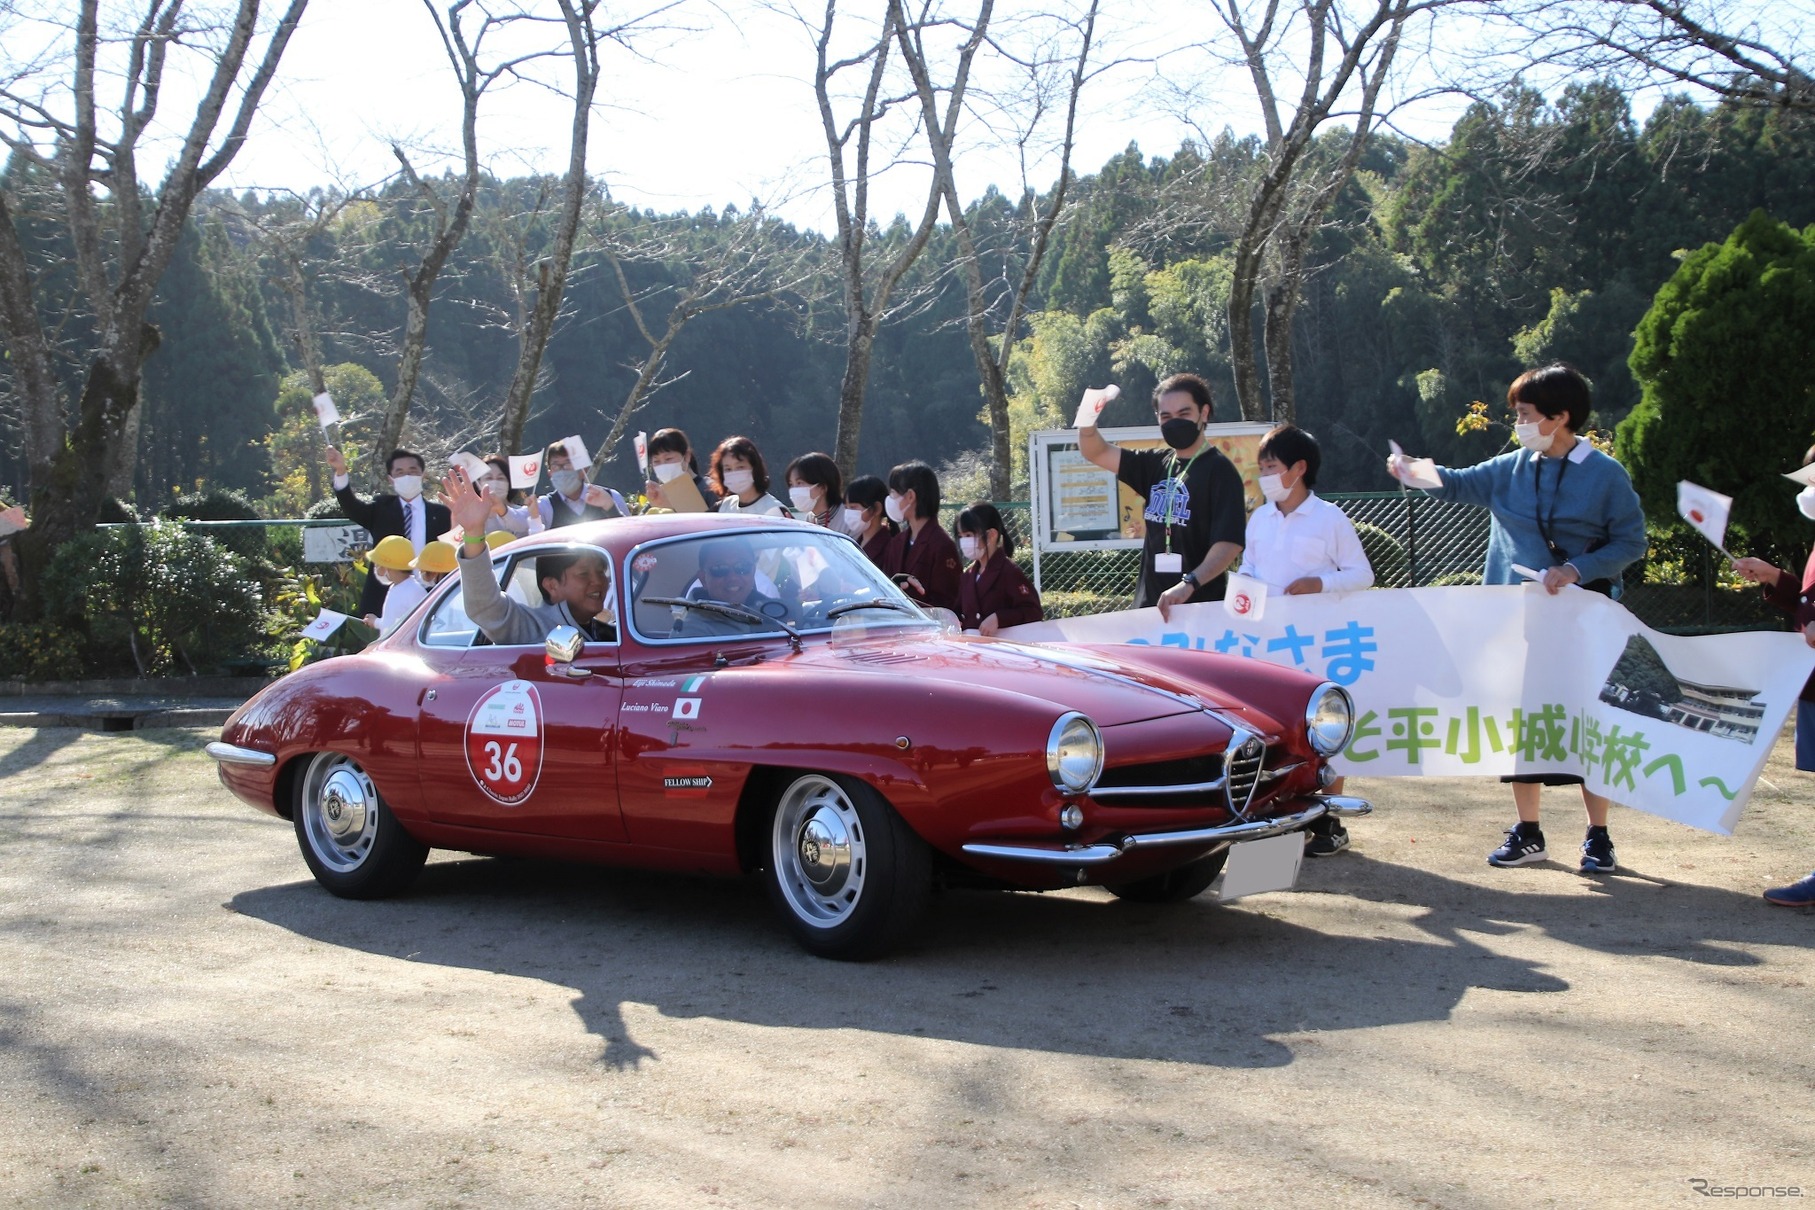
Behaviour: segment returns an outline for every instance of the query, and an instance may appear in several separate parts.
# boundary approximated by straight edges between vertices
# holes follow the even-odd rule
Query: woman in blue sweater
[[[1440,468],[1441,485],[1429,494],[1488,508],[1492,518],[1483,582],[1492,586],[1522,582],[1513,564],[1544,570],[1543,584],[1552,595],[1571,583],[1617,598],[1621,593],[1621,571],[1645,553],[1647,542],[1642,508],[1624,467],[1577,435],[1588,422],[1591,405],[1589,385],[1575,368],[1560,362],[1522,373],[1507,390],[1521,449],[1464,469]],[[1510,776],[1519,822],[1486,860],[1502,868],[1542,861],[1548,857],[1539,821],[1541,787],[1584,783],[1582,777],[1550,773]],[[1586,874],[1614,870],[1615,852],[1606,826],[1609,800],[1582,788],[1588,826],[1579,869]],[[1402,455],[1388,461],[1389,472],[1402,479],[1408,475]]]

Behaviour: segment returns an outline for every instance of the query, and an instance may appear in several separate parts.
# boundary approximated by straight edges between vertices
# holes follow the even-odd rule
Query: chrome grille
[[[1265,757],[1265,746],[1259,737],[1238,730],[1231,738],[1226,758],[1227,776],[1225,790],[1230,811],[1237,817],[1245,820],[1247,811],[1260,780]]]

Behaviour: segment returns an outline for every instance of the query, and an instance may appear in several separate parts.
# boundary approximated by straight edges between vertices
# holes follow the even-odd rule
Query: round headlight
[[[1326,682],[1313,693],[1307,706],[1305,716],[1308,742],[1317,754],[1331,756],[1341,751],[1350,739],[1353,722],[1353,705],[1349,694],[1341,686]]]
[[[1103,763],[1103,745],[1097,728],[1087,716],[1074,712],[1060,716],[1049,735],[1046,756],[1049,773],[1055,786],[1067,793],[1083,793],[1093,785],[1101,771]]]

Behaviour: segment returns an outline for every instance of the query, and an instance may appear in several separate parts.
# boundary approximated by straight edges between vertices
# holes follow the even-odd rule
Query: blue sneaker
[[[1498,867],[1513,867],[1546,860],[1547,856],[1543,834],[1538,825],[1521,822],[1506,831],[1506,841],[1486,857],[1488,864]]]
[[[1582,855],[1579,868],[1582,873],[1612,872],[1616,867],[1615,851],[1606,827],[1589,827],[1582,848]]]
[[[1766,890],[1763,895],[1767,902],[1781,906],[1802,907],[1815,906],[1815,872],[1790,886]]]

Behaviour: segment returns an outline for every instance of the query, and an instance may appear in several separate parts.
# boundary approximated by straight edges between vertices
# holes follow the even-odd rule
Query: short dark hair
[[[887,479],[888,489],[899,495],[911,490],[916,493],[916,515],[922,518],[936,518],[941,503],[940,488],[936,473],[927,463],[916,460],[900,464],[891,469]]]
[[[839,507],[843,502],[842,477],[835,461],[827,454],[820,452],[813,452],[796,457],[787,465],[785,477],[799,476],[806,484],[824,487],[827,508]]]
[[[553,604],[552,599],[545,582],[550,579],[560,580],[567,570],[583,559],[597,558],[603,561],[603,555],[596,551],[568,551],[541,555],[536,557],[536,579],[544,604]]]
[[[1517,377],[1508,388],[1507,400],[1509,407],[1524,402],[1548,418],[1566,414],[1571,432],[1581,433],[1587,425],[1592,405],[1589,385],[1585,377],[1568,362],[1557,361],[1544,366],[1528,370]]]
[[[990,529],[996,530],[1000,536],[1001,552],[1005,555],[1012,557],[1014,550],[1013,537],[1005,526],[1000,512],[993,503],[986,501],[975,501],[959,512],[954,523],[954,537],[958,537],[967,532],[981,536]]]
[[[1181,373],[1168,376],[1157,384],[1152,397],[1156,409],[1165,395],[1177,391],[1183,391],[1190,395],[1197,406],[1208,417],[1214,414],[1213,396],[1209,383],[1198,375],[1190,373]]]
[[[652,459],[657,453],[672,453],[684,456],[690,471],[696,475],[700,472],[688,436],[678,428],[671,427],[659,430],[649,438],[646,448],[648,456]]]
[[[888,487],[878,476],[864,475],[853,479],[846,489],[845,498],[847,503],[865,509],[884,505],[888,492]],[[882,526],[890,532],[896,532],[895,523],[886,516],[886,509],[882,519]]]
[[[748,462],[753,475],[753,489],[760,493],[767,492],[769,487],[769,479],[765,464],[758,448],[752,440],[743,436],[735,436],[724,439],[713,452],[710,463],[709,479],[713,486],[721,495],[730,496],[737,495],[725,489],[722,478],[722,461],[727,456],[739,457]]]
[[[426,467],[426,460],[421,454],[401,448],[396,448],[391,451],[386,460],[386,471],[388,475],[392,473],[396,461],[402,458],[408,458],[416,460],[419,466]]]
[[[1273,457],[1288,468],[1301,461],[1307,465],[1303,482],[1309,487],[1315,486],[1321,459],[1319,444],[1311,434],[1287,422],[1277,426],[1262,437],[1257,452],[1257,458]]]

